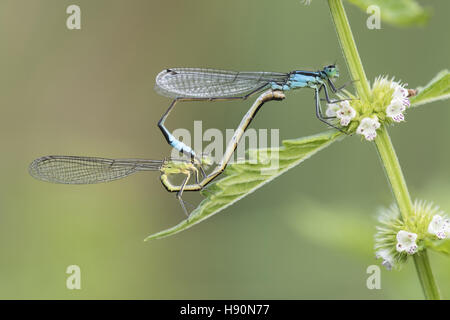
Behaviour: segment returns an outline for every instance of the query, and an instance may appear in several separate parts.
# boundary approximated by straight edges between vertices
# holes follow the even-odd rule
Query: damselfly
[[[287,91],[300,88],[309,88],[314,89],[316,115],[319,120],[337,129],[343,131],[327,120],[334,118],[324,116],[321,107],[319,94],[323,88],[325,95],[325,100],[329,103],[335,103],[343,100],[331,100],[329,96],[328,87],[335,93],[345,87],[337,88],[332,80],[339,77],[339,71],[336,65],[329,65],[318,71],[294,71],[287,73],[265,72],[241,72],[194,68],[173,68],[164,70],[157,75],[155,88],[158,93],[174,99],[158,123],[159,127],[169,144],[177,150],[195,159],[196,155],[193,149],[177,139],[173,135],[165,126],[165,121],[177,102],[188,101],[212,101],[245,99],[254,94],[269,89],[276,91]],[[249,116],[254,117],[258,109]],[[237,130],[241,130],[244,128],[239,126]]]
[[[185,214],[189,215],[184,203],[182,196],[185,187],[191,178],[194,177],[197,184],[199,182],[199,172],[197,166],[189,160],[181,159],[152,160],[142,159],[111,159],[94,157],[74,156],[56,156],[52,155],[39,158],[35,160],[30,164],[29,169],[30,174],[37,179],[54,183],[67,184],[90,184],[113,181],[141,171],[160,171],[160,179],[165,188],[170,192],[177,192],[176,196]],[[179,174],[185,176],[181,185],[176,185],[172,184],[169,177],[173,176]],[[211,163],[205,156],[202,160],[201,165],[207,166]]]

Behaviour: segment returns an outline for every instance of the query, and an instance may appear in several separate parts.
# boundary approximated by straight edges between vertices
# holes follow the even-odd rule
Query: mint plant
[[[450,75],[448,70],[441,71],[425,86],[409,90],[404,83],[384,75],[377,76],[371,85],[367,79],[341,0],[327,0],[341,47],[355,90],[355,95],[345,90],[341,95],[341,99],[351,99],[328,105],[326,112],[327,116],[336,116],[336,123],[340,125],[345,133],[334,130],[302,138],[283,141],[282,147],[275,149],[265,149],[249,150],[251,159],[257,159],[259,163],[242,162],[229,165],[220,180],[214,182],[201,193],[206,197],[186,220],[173,227],[149,236],[146,240],[157,239],[172,235],[188,228],[214,215],[310,157],[331,144],[352,134],[361,135],[363,141],[371,141],[375,144],[395,198],[396,203],[381,213],[376,235],[375,254],[387,269],[399,269],[409,258],[413,259],[424,294],[427,299],[440,299],[440,294],[430,266],[427,252],[428,248],[450,256],[450,221],[444,212],[434,205],[423,201],[413,203],[398,159],[387,129],[391,125],[403,122],[408,111],[414,107],[450,97]],[[381,0],[348,0],[365,10],[370,4],[378,5],[381,9],[383,20],[396,25],[423,24],[428,17],[428,13],[412,0],[385,1]],[[267,157],[277,157],[279,165],[276,169],[271,168]]]

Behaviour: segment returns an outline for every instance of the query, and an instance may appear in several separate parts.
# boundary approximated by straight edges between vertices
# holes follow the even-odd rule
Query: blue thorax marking
[[[271,89],[276,90],[288,91],[292,89],[308,87],[314,88],[318,85],[323,83],[319,72],[313,72],[295,71],[289,77],[285,84],[278,84],[274,82],[270,82]]]

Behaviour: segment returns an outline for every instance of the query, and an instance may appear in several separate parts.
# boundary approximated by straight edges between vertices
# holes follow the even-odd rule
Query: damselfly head
[[[339,70],[337,66],[333,64],[333,65],[324,66],[323,71],[327,77],[331,79],[339,77]]]

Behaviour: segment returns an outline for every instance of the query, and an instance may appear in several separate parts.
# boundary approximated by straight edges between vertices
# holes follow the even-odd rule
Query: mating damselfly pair
[[[314,90],[316,116],[322,121],[339,130],[341,130],[328,120],[335,117],[324,117],[320,102],[320,93],[323,89],[327,103],[335,103],[343,100],[331,100],[328,89],[335,93],[342,89],[335,86],[333,79],[338,78],[340,73],[335,65],[329,65],[318,71],[294,71],[287,73],[265,72],[239,72],[209,69],[189,68],[177,68],[167,69],[158,74],[156,78],[156,91],[163,95],[174,99],[158,123],[158,125],[167,141],[173,148],[189,156],[190,160],[182,159],[154,160],[136,159],[112,159],[78,156],[47,156],[34,160],[30,166],[30,172],[35,178],[55,183],[72,184],[87,184],[112,181],[140,171],[161,171],[160,180],[167,190],[176,193],[184,212],[189,215],[182,199],[183,191],[198,191],[202,189],[224,171],[244,133],[263,104],[268,101],[275,100],[282,100],[286,97],[283,92],[301,88],[310,88]],[[178,102],[191,101],[220,101],[246,99],[252,95],[262,92],[245,115],[228,145],[220,163],[209,174],[205,173],[204,167],[210,164],[208,157],[199,157],[192,148],[175,138],[164,124],[169,114]],[[175,175],[184,175],[183,182],[179,185],[173,185],[169,178]]]

